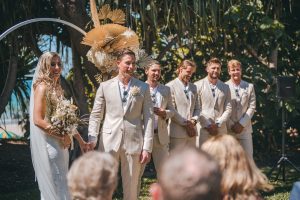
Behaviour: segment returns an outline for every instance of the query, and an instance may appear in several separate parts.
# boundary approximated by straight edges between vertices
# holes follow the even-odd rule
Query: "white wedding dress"
[[[67,182],[66,177],[68,170],[69,155],[68,150],[63,148],[59,143],[58,140],[52,137],[47,134],[33,123],[33,117],[34,95],[33,87],[31,87],[30,106],[30,143],[32,160],[36,178],[37,178],[39,188],[41,195],[41,200],[69,200],[70,198],[67,186]],[[35,73],[32,83],[34,83],[36,79],[39,66],[38,66]],[[46,118],[49,117],[48,107],[51,106],[47,101],[47,107]]]

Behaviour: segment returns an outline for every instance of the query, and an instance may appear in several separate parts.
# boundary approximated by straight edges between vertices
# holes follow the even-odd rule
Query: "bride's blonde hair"
[[[42,82],[44,82],[48,85],[51,85],[53,82],[53,80],[50,73],[51,63],[53,57],[57,57],[60,58],[59,54],[58,54],[55,52],[46,52],[42,54],[42,55],[39,59],[36,69],[37,70],[38,70],[35,78],[36,78],[33,83],[33,88],[35,89],[38,84]],[[60,84],[60,78],[58,81],[58,84]]]

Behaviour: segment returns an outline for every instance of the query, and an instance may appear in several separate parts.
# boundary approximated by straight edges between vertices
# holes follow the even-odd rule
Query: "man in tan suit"
[[[231,102],[230,91],[228,85],[219,80],[221,69],[221,62],[216,58],[212,58],[207,62],[206,66],[207,76],[199,81],[195,82],[199,98],[201,112],[200,119],[200,127],[199,147],[211,136],[219,134],[226,134],[227,132],[226,122],[227,122],[231,114],[232,107],[231,106]]]
[[[253,159],[253,152],[252,131],[253,133],[251,119],[255,111],[256,107],[256,98],[253,84],[247,82],[242,79],[242,70],[241,63],[237,60],[230,60],[227,65],[230,78],[226,83],[230,87],[232,103],[232,113],[230,118],[227,123],[227,127],[229,132],[230,133],[237,138],[241,145],[249,156]]]
[[[196,70],[196,66],[195,63],[189,60],[185,60],[178,66],[177,71],[178,77],[167,84],[168,87],[170,87],[172,97],[172,101],[176,111],[173,116],[169,125],[170,143],[170,151],[180,145],[191,146],[196,147],[196,139],[197,131],[195,127],[197,123],[200,114],[200,110],[196,86],[190,82],[191,77]]]
[[[94,148],[95,147],[99,131],[100,123],[104,117],[104,121],[102,129],[100,133],[99,150],[111,153],[117,160],[121,162],[121,173],[123,185],[124,200],[136,200],[138,195],[138,186],[142,164],[149,162],[151,155],[153,139],[153,108],[148,84],[140,81],[132,77],[135,67],[135,54],[129,50],[124,50],[118,55],[117,64],[119,71],[118,76],[107,81],[101,83],[96,95],[93,109],[90,116],[89,127],[89,140]]]
[[[172,104],[172,99],[171,95],[170,88],[159,83],[159,80],[161,76],[161,70],[160,65],[157,61],[153,61],[145,68],[145,72],[147,76],[147,83],[149,84],[151,97],[154,108],[154,134],[152,156],[158,178],[160,175],[160,166],[164,159],[168,156],[169,150],[169,144],[170,140],[167,128],[168,125],[166,120],[174,116],[174,108]]]

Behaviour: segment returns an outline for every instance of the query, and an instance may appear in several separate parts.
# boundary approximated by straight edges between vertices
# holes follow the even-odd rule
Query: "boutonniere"
[[[133,86],[132,88],[131,86],[130,93],[132,96],[136,96],[140,94],[140,88],[136,86]]]

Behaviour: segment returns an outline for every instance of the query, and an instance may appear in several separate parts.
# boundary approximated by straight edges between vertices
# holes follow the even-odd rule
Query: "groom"
[[[139,188],[138,188],[142,164],[149,162],[151,155],[153,139],[153,106],[151,100],[149,86],[145,83],[138,80],[132,76],[135,69],[135,53],[129,50],[124,50],[117,55],[117,64],[119,71],[118,76],[107,81],[101,83],[96,95],[92,112],[91,113],[89,123],[89,138],[92,148],[95,148],[100,126],[100,122],[104,119],[102,130],[100,131],[99,150],[111,153],[117,161],[121,163],[121,171],[124,200],[137,200]]]

